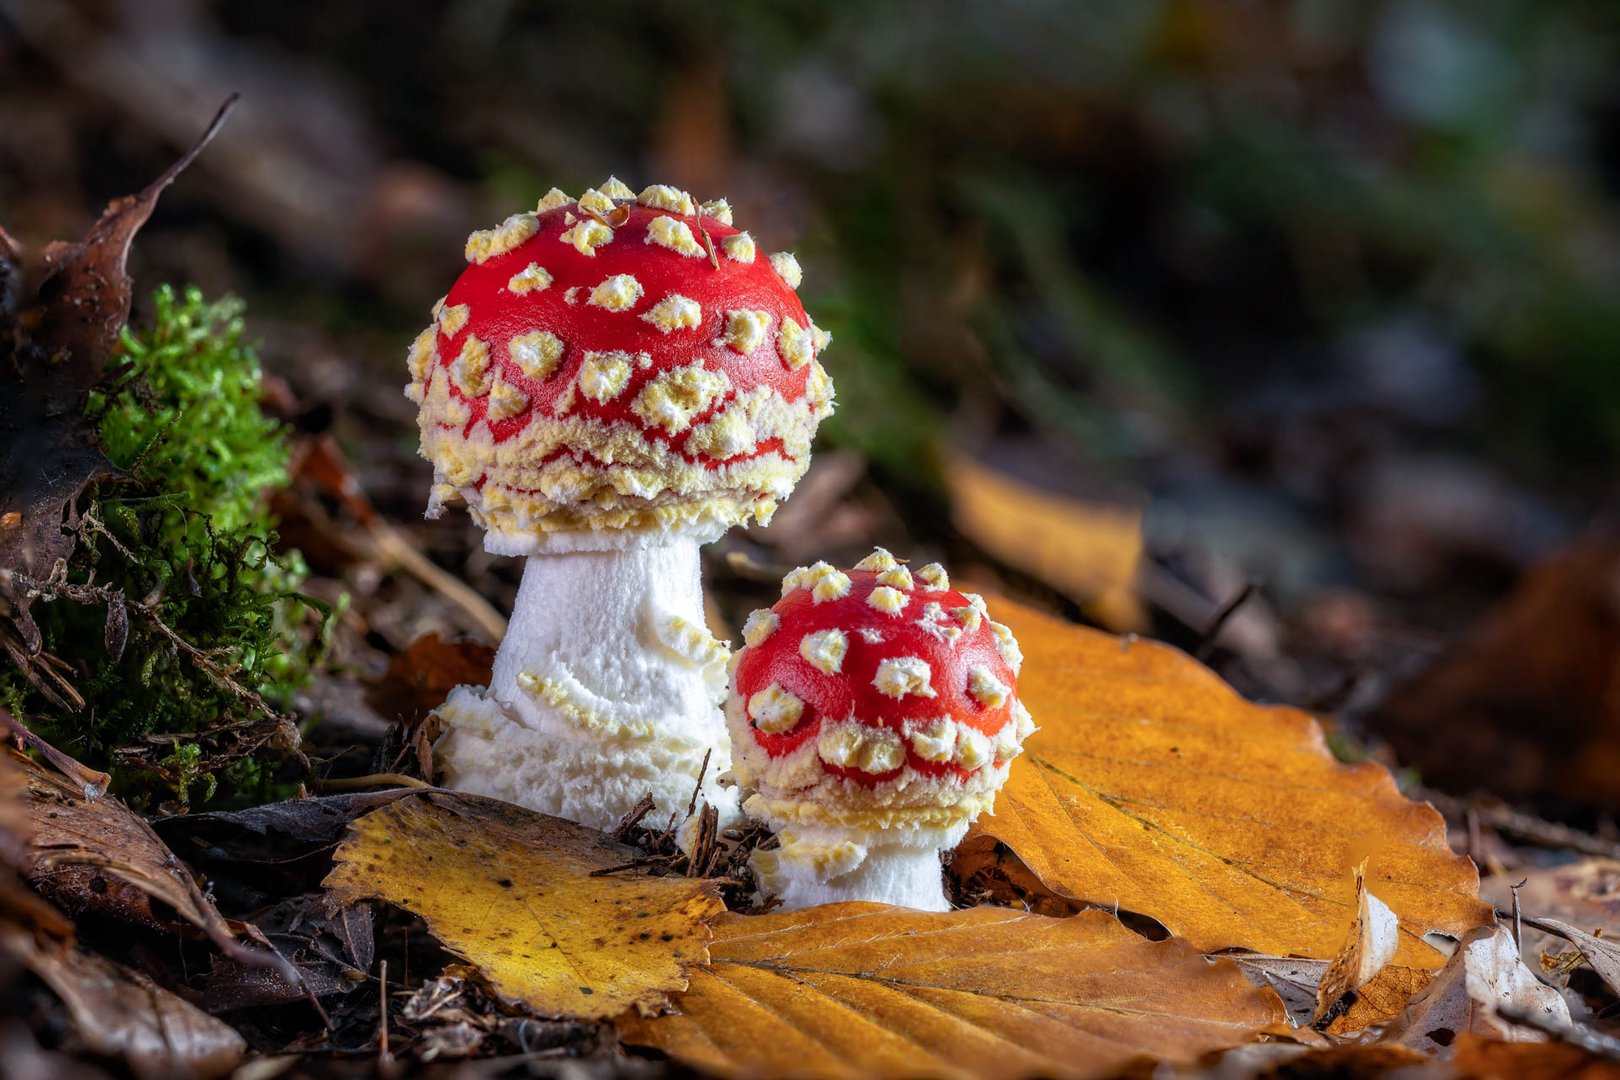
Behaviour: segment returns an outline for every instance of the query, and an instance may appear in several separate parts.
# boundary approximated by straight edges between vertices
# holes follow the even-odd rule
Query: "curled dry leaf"
[[[1576,948],[1601,979],[1615,994],[1620,995],[1620,941],[1602,938],[1560,920],[1548,918],[1526,920],[1526,924],[1545,933],[1551,933],[1566,940]]]
[[[22,869],[25,861],[29,837],[31,830],[24,804],[21,776],[14,762],[14,755],[0,752],[0,877],[10,877],[9,871]]]
[[[35,888],[71,914],[88,912],[157,929],[173,929],[175,917],[202,932],[220,950],[240,963],[274,968],[284,979],[297,980],[295,969],[274,954],[242,944],[211,901],[200,890],[187,869],[145,821],[112,795],[87,800],[73,782],[42,768],[39,764],[7,747],[3,752],[22,774],[25,806],[31,830],[23,871]]]
[[[1400,1015],[1413,996],[1427,986],[1433,977],[1433,972],[1387,964],[1379,973],[1344,1000],[1344,1005],[1322,1029],[1328,1035],[1345,1036],[1388,1021]],[[1329,965],[1329,961],[1270,956],[1256,953],[1219,953],[1217,958],[1233,961],[1256,985],[1268,986],[1277,992],[1288,1008],[1290,1021],[1297,1027],[1310,1026],[1317,1015],[1317,992]]]
[[[131,293],[126,261],[131,241],[150,216],[159,196],[214,137],[234,101],[227,101],[197,143],[184,157],[139,194],[113,200],[80,242],[51,244],[42,254],[48,272],[30,299],[21,287],[20,260],[4,250],[10,246],[0,232],[0,567],[42,581],[71,550],[74,538],[61,527],[84,487],[114,471],[96,444],[93,426],[82,410],[86,393],[104,376],[107,361],[129,316]],[[38,631],[27,612],[35,595],[20,578],[0,576],[0,596],[26,651],[9,650],[26,673],[33,671],[27,657],[39,648]],[[108,643],[116,643],[116,630],[109,616]]]
[[[247,1051],[243,1039],[230,1027],[145,978],[106,959],[67,945],[42,944],[33,934],[16,927],[0,926],[0,952],[23,964],[61,999],[73,1020],[74,1032],[95,1053],[123,1059],[140,1080],[223,1076],[231,1072]]]
[[[1422,969],[1439,968],[1444,958],[1421,939],[1430,930],[1458,937],[1493,919],[1492,909],[1477,899],[1478,879],[1473,863],[1449,850],[1443,820],[1431,807],[1403,798],[1386,769],[1371,763],[1345,766],[1332,759],[1316,721],[1298,710],[1258,706],[1243,699],[1211,672],[1173,648],[1080,628],[1002,598],[992,598],[992,612],[1013,629],[1026,657],[1018,692],[1038,723],[997,802],[994,817],[982,818],[975,832],[1007,843],[1047,885],[1071,897],[1149,915],[1206,952],[1230,948],[1322,959],[1336,955],[1355,902],[1344,887],[1346,871],[1366,857],[1367,880],[1400,920],[1395,964]]]
[[[1513,909],[1513,884],[1522,879],[1524,883],[1517,891],[1520,908],[1528,920],[1522,927],[1521,953],[1527,958],[1542,958],[1543,970],[1558,963],[1550,954],[1567,951],[1561,935],[1545,933],[1536,925],[1539,920],[1556,921],[1575,927],[1610,946],[1620,948],[1620,860],[1592,857],[1555,867],[1531,868],[1491,877],[1482,882],[1481,894],[1495,903],[1500,913]]]
[[[1170,1062],[1189,1062],[1211,1051],[1247,1043],[1284,1024],[1284,1008],[1273,993],[1250,986],[1230,964],[1208,962],[1183,941],[1146,941],[1100,910],[1058,920],[994,907],[936,913],[851,902],[763,916],[726,915],[717,921],[709,967],[693,972],[690,990],[677,998],[677,1014],[650,1019],[631,1014],[617,1021],[624,1041],[657,1047],[697,1070],[722,1077],[805,1078],[1108,1076],[1139,1055]]]
[[[952,500],[952,519],[961,532],[994,556],[1037,577],[1064,593],[1101,624],[1122,632],[1144,629],[1148,622],[1136,592],[1136,574],[1142,551],[1141,506],[1116,503],[1085,502],[1038,489],[962,455],[953,455],[946,471]]]
[[[1391,909],[1368,890],[1365,884],[1365,860],[1354,868],[1355,910],[1344,945],[1329,963],[1318,985],[1313,1023],[1320,1029],[1347,1010],[1355,1001],[1345,999],[1375,979],[1394,957],[1398,944],[1398,921]]]
[[[446,641],[436,632],[417,637],[405,651],[393,657],[384,676],[367,690],[367,701],[382,717],[393,722],[382,755],[394,771],[411,771],[430,782],[435,778],[434,745],[442,729],[442,720],[432,711],[445,702],[450,692],[459,685],[483,686],[489,684],[495,653],[494,647],[471,640]]]
[[[1469,934],[1426,990],[1414,998],[1400,1018],[1385,1031],[1385,1040],[1429,1055],[1448,1056],[1458,1036],[1468,1034],[1507,1041],[1541,1041],[1543,1035],[1498,1016],[1499,1007],[1507,1007],[1566,1026],[1572,1022],[1568,1007],[1557,991],[1539,982],[1521,960],[1509,928],[1481,927]]]
[[[339,845],[354,819],[409,795],[417,794],[420,789],[398,788],[378,791],[296,799],[233,811],[224,811],[169,817],[153,823],[158,834],[178,850],[185,850],[193,864],[210,868],[228,868],[233,877],[262,870],[266,865],[273,866],[279,876],[295,878],[313,888],[330,868],[316,859],[304,858]]]
[[[724,910],[714,883],[680,877],[655,878],[629,873],[590,875],[632,862],[638,853],[594,830],[491,799],[436,791],[402,799],[356,820],[325,883],[341,900],[381,899],[423,917],[439,942],[477,967],[494,991],[537,1012],[601,1019],[634,1007],[656,1008],[666,1003],[666,993],[685,988],[687,969],[706,960],[707,921]]]
[[[373,919],[370,904],[338,904],[326,893],[287,898],[254,915],[256,928],[301,974],[302,984],[290,983],[271,970],[243,965],[226,957],[214,957],[205,987],[204,1004],[214,1013],[343,994],[368,986],[367,977],[374,959]]]

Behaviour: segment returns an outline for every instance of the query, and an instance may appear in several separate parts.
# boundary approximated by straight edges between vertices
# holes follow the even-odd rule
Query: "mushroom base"
[[[756,851],[751,860],[762,898],[777,897],[783,910],[794,910],[815,905],[851,901],[865,901],[890,904],[926,911],[947,911],[951,908],[944,891],[940,846],[889,844],[869,847],[842,830],[784,831],[780,835],[781,846],[773,851]],[[948,846],[960,839],[960,832]]]
[[[668,749],[652,741],[616,744],[553,729],[540,731],[513,715],[482,687],[457,687],[437,712],[448,728],[438,745],[436,755],[445,787],[500,799],[606,831],[612,829],[644,795],[651,794],[656,808],[645,823],[658,828],[685,817],[703,762],[704,749],[690,744]],[[714,763],[714,753],[698,801],[717,807],[724,826],[738,817],[736,789],[718,785]]]
[[[723,826],[738,820],[737,791],[717,782],[732,763],[719,703],[724,694],[729,649],[704,628],[697,541],[676,538],[668,543],[533,556],[529,558],[507,635],[498,650],[489,688],[459,686],[437,711],[447,728],[435,749],[447,786],[507,800],[604,830],[613,828],[645,794],[654,798],[653,822],[682,821],[703,776],[699,800],[717,808]]]

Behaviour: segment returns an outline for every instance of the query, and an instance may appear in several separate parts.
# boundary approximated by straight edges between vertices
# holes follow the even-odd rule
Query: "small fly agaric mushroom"
[[[736,792],[715,782],[731,766],[721,711],[729,650],[705,629],[698,548],[735,524],[767,520],[807,468],[813,432],[832,408],[831,384],[817,357],[831,337],[813,326],[795,294],[801,271],[791,254],[758,254],[750,234],[735,229],[725,201],[701,204],[671,187],[651,186],[638,195],[612,179],[575,200],[554,189],[531,211],[468,238],[465,269],[410,350],[410,397],[420,405],[421,451],[436,469],[428,517],[459,501],[486,531],[486,551],[529,557],[507,635],[497,654],[489,688],[459,687],[438,711],[448,727],[437,748],[447,783],[602,828],[611,827],[649,791],[659,812],[684,815],[709,754],[702,795],[726,817],[735,817]]]
[[[880,548],[846,574],[822,562],[784,577],[782,600],[748,618],[726,709],[740,784],[754,790],[743,810],[777,830],[780,847],[753,856],[762,895],[776,894],[788,909],[844,900],[871,900],[927,910],[947,910],[938,851],[956,846],[973,820],[989,809],[1034,722],[1015,695],[1022,656],[1008,628],[988,618],[982,597],[954,591],[938,563],[912,572]]]

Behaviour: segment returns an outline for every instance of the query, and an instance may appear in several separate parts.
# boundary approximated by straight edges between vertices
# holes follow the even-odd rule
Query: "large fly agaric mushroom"
[[[974,819],[989,809],[1034,722],[1015,695],[1021,653],[1008,628],[989,619],[980,596],[954,591],[938,563],[912,572],[880,548],[846,574],[825,563],[794,570],[784,579],[782,598],[771,609],[755,611],[746,624],[726,710],[740,784],[754,790],[743,810],[777,830],[780,848],[756,853],[753,863],[763,895],[777,895],[787,909],[845,900],[869,900],[946,911],[939,851],[956,845]]]
[[[698,547],[737,523],[766,522],[807,468],[815,427],[833,409],[830,380],[816,357],[831,338],[812,324],[795,294],[801,271],[791,254],[758,254],[750,234],[735,229],[725,201],[701,204],[672,187],[651,186],[638,195],[613,179],[575,200],[554,189],[537,206],[467,240],[465,269],[410,352],[410,397],[420,404],[421,451],[436,469],[428,515],[459,501],[486,531],[486,551],[529,557],[509,629],[497,654],[489,688],[461,687],[437,711],[448,727],[437,749],[447,784],[608,829],[649,792],[659,813],[684,815],[703,770],[703,798],[734,817],[736,793],[715,783],[731,764],[721,712],[729,649],[705,629]]]

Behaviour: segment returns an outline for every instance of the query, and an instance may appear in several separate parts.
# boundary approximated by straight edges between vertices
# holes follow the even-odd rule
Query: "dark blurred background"
[[[0,221],[29,246],[80,234],[103,202],[141,187],[171,162],[232,90],[244,96],[224,133],[162,203],[133,257],[142,292],[164,280],[242,295],[291,423],[336,438],[368,496],[391,518],[414,522],[429,484],[402,384],[405,347],[462,265],[461,240],[557,186],[574,193],[609,176],[728,197],[766,250],[794,249],[806,270],[802,299],[835,340],[827,359],[840,396],[812,472],[770,530],[731,537],[711,576],[719,592],[746,592],[750,570],[891,544],[1116,630],[1146,630],[1198,651],[1247,694],[1337,712],[1344,754],[1385,737],[1432,782],[1546,801],[1620,805],[1620,546],[1610,528],[1620,427],[1620,10],[1614,0],[1385,0],[1201,3],[1190,0],[557,4],[503,0],[248,3],[202,0],[0,0]],[[483,555],[464,521],[410,527],[414,542],[504,606],[518,567]],[[400,648],[428,616],[375,617],[370,631]],[[321,570],[319,543],[286,524]],[[352,593],[377,584],[333,569]]]

